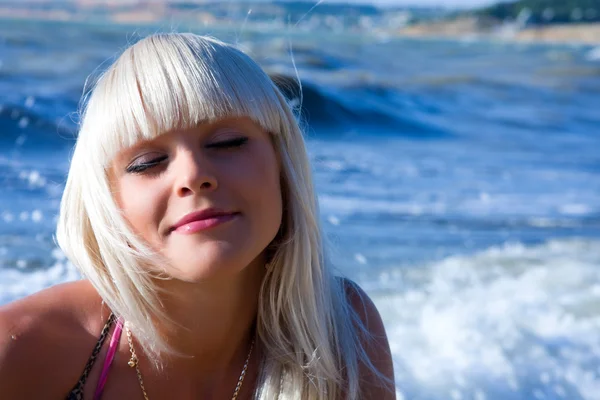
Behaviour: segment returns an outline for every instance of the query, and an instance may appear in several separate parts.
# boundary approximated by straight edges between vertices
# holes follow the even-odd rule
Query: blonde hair
[[[282,225],[260,293],[256,332],[266,352],[257,399],[337,399],[343,396],[351,399],[360,397],[359,365],[365,365],[376,373],[359,339],[364,328],[349,304],[343,282],[333,277],[324,257],[318,208],[303,136],[293,111],[276,85],[250,57],[233,47],[215,39],[196,35],[171,33],[149,36],[125,50],[113,65],[99,77],[85,108],[61,205],[57,234],[59,244],[65,253],[91,283],[113,312],[128,321],[146,350],[157,354],[170,348],[160,336],[153,321],[169,324],[170,318],[163,311],[154,279],[145,267],[157,255],[129,229],[111,193],[107,167],[119,150],[176,128],[185,128],[227,117],[247,115],[270,134],[281,163],[284,212]]]

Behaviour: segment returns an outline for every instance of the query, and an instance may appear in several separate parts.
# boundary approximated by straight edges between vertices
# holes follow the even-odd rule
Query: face
[[[248,118],[231,118],[189,129],[169,132],[149,141],[144,141],[120,152],[111,164],[110,177],[115,199],[127,221],[135,233],[168,260],[169,265],[156,266],[176,279],[189,282],[200,281],[241,271],[253,262],[259,262],[265,249],[277,234],[282,218],[282,201],[278,161],[268,133]]]

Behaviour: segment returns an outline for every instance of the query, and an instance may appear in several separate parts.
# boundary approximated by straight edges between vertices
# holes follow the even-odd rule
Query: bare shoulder
[[[359,285],[352,281],[344,278],[343,283],[348,302],[362,323],[364,330],[360,335],[362,344],[373,367],[378,371],[380,376],[376,375],[369,366],[363,364],[360,368],[361,374],[361,386],[363,386],[363,397],[368,398],[375,398],[385,400],[396,399],[395,391],[393,363],[390,348],[383,321],[373,301]]]
[[[96,340],[93,336],[99,331],[101,300],[88,282],[79,281],[55,286],[9,304],[0,307],[0,391],[5,399],[38,398],[42,392],[49,398],[64,398],[81,373]]]

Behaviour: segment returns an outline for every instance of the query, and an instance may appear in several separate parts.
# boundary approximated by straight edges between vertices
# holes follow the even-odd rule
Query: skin
[[[120,152],[111,165],[109,176],[114,196],[132,230],[167,261],[153,267],[173,278],[160,283],[169,294],[163,300],[168,313],[178,324],[187,328],[163,332],[176,349],[192,357],[170,356],[164,360],[165,368],[160,373],[152,369],[149,360],[138,350],[141,371],[148,394],[153,399],[227,399],[231,397],[248,352],[252,336],[252,324],[256,317],[258,293],[265,269],[265,249],[275,236],[281,223],[282,203],[278,160],[268,134],[247,118],[231,118],[185,130],[170,132]],[[46,398],[63,398],[77,381],[110,312],[89,282],[84,280],[53,287],[0,308],[0,391],[6,399],[39,398],[41,390]],[[375,339],[367,348],[372,361],[382,374],[393,380],[393,369],[387,340],[381,319],[370,299],[356,287],[347,284],[349,300]],[[103,398],[143,399],[134,369],[127,366],[130,355],[125,333],[121,338]],[[172,226],[185,214],[214,206],[238,213],[233,220],[204,231],[185,235],[172,230]],[[263,351],[258,344],[252,355],[239,399],[250,399],[254,391]],[[382,386],[362,365],[361,370],[369,398],[395,399],[393,384]],[[91,399],[101,371],[101,360],[93,368],[86,385],[85,398]],[[106,344],[99,355],[99,360],[105,359]]]

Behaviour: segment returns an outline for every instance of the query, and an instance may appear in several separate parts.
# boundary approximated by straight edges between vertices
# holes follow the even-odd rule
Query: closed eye
[[[157,166],[168,158],[166,155],[153,159],[146,162],[141,162],[133,163],[126,168],[126,173],[140,173],[148,169]]]
[[[240,147],[247,143],[249,139],[246,137],[240,137],[234,139],[223,141],[216,142],[212,143],[206,145],[207,148],[220,149],[224,149],[235,148]]]
[[[138,161],[131,164],[126,168],[126,173],[141,173],[151,168],[155,167],[159,165],[169,157],[165,155],[146,161],[140,162]],[[241,137],[228,140],[211,143],[206,145],[206,148],[213,149],[231,149],[238,148],[242,146],[247,143],[249,139],[246,137]]]

